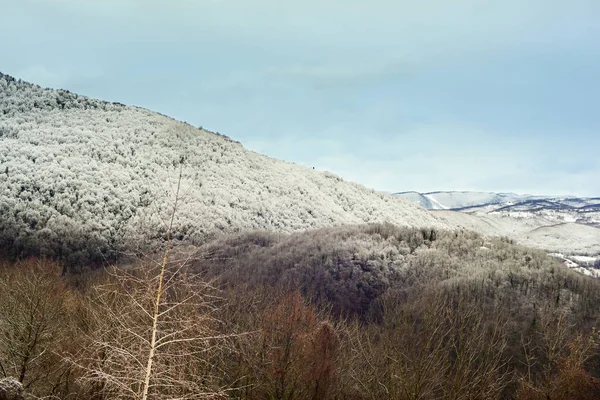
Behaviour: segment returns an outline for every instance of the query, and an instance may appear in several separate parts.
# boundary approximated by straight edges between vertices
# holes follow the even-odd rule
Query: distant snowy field
[[[408,201],[417,203],[425,208],[434,210],[461,209],[475,206],[505,204],[517,202],[531,197],[531,196],[508,193],[476,192],[453,191],[449,192],[438,191],[438,192],[421,193],[415,192],[404,192],[396,193],[395,195]]]

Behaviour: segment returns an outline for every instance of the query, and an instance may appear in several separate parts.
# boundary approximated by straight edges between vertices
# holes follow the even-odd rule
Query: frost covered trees
[[[16,256],[31,254],[57,257],[71,265],[110,262],[123,252],[136,250],[138,245],[148,248],[162,239],[166,230],[162,219],[169,209],[168,195],[172,193],[179,165],[183,161],[182,187],[185,194],[175,221],[175,239],[194,244],[202,243],[216,234],[265,229],[287,232],[340,224],[385,221],[408,226],[445,226],[424,210],[405,202],[344,181],[336,176],[276,160],[245,150],[240,144],[225,137],[192,127],[144,109],[103,102],[65,91],[51,91],[0,74],[0,245]]]

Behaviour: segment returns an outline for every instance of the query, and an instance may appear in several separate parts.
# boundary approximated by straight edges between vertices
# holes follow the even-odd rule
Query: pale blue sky
[[[0,71],[45,86],[67,89],[96,98],[142,106],[226,135],[263,154],[340,174],[344,178],[384,191],[476,190],[600,196],[600,0],[422,0],[416,1],[360,0],[4,0],[0,17]]]

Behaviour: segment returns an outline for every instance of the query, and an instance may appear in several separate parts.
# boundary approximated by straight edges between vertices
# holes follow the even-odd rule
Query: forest
[[[244,149],[238,142],[143,109],[43,88],[0,74],[0,357],[0,400],[9,386],[24,392],[18,399],[178,399],[272,399],[279,400],[330,399],[490,399],[600,399],[600,338],[596,329],[600,318],[600,281],[573,272],[545,252],[522,246],[508,238],[484,236],[450,223],[400,199],[345,181],[334,174],[272,159]]]
[[[148,254],[132,262],[67,273],[61,264],[48,258],[3,259],[0,272],[0,374],[21,382],[29,397],[51,399],[559,399],[595,399],[600,397],[600,361],[598,327],[600,296],[600,282],[569,270],[543,252],[517,245],[508,239],[486,238],[474,232],[403,228],[390,224],[362,224],[287,234],[262,231],[221,236],[197,248],[164,245],[164,253]]]

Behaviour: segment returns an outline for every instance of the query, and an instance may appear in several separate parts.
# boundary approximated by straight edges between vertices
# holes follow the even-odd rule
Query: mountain
[[[479,288],[483,282],[505,280],[534,281],[539,284],[546,279],[552,281],[556,262],[542,251],[517,245],[504,238],[487,238],[471,231],[444,231],[432,230],[424,237],[421,230],[399,227],[389,224],[369,224],[365,225],[350,225],[279,235],[267,232],[250,232],[225,236],[206,244],[200,253],[206,255],[199,261],[191,261],[190,267],[193,271],[217,280],[220,286],[237,290],[244,285],[255,288],[263,286],[299,288],[313,300],[329,307],[334,314],[365,314],[372,306],[374,301],[389,289],[420,293],[419,289],[438,281],[450,285],[472,285]],[[527,304],[531,299],[532,292],[527,292],[520,300],[512,299],[512,304]],[[496,287],[490,291],[495,294],[511,288],[507,281],[505,286]],[[569,276],[569,271],[563,270],[559,273]]]
[[[93,260],[100,262],[119,253],[165,237],[179,182],[181,188],[174,220],[174,239],[195,245],[218,234],[260,229],[289,232],[334,225],[376,222],[389,222],[403,226],[447,228],[447,224],[420,207],[397,197],[389,196],[344,180],[332,173],[318,171],[267,157],[247,150],[239,143],[224,136],[191,126],[145,109],[100,101],[62,90],[50,90],[0,74],[0,246],[14,255],[40,254],[59,257],[72,265]]]
[[[341,179],[335,175],[277,160],[246,150],[239,142],[144,109],[96,100],[62,90],[50,90],[0,74],[0,247],[13,256],[40,254],[59,258],[69,265],[115,260],[123,252],[147,250],[149,245],[161,243],[165,237],[179,182],[181,188],[174,220],[174,239],[183,243],[197,245],[221,234],[257,230],[291,232],[336,225],[388,222],[401,226],[475,230],[490,236],[507,236],[523,244],[569,255],[600,255],[598,199],[556,198],[498,193],[453,192],[407,193],[390,196]]]
[[[511,193],[478,192],[468,191],[437,191],[428,193],[408,192],[403,192],[395,193],[395,195],[410,201],[418,203],[428,209],[445,209],[458,210],[471,207],[477,207],[502,204],[505,205],[528,199],[536,198],[535,196],[525,195],[520,195]],[[428,201],[415,201],[419,196]]]
[[[525,218],[539,216],[558,223],[563,222],[571,222],[600,227],[600,198],[589,198],[521,195],[512,193],[475,192],[464,191],[460,192],[448,191],[438,191],[429,193],[407,192],[396,193],[395,196],[399,197],[431,210],[451,210],[467,212],[481,212],[512,216],[516,218]]]
[[[489,236],[504,236],[515,240],[524,245],[547,250],[561,255],[560,259],[569,267],[592,276],[600,276],[600,271],[594,267],[600,259],[600,198],[589,198],[521,195],[510,193],[476,192],[447,192],[440,191],[428,193],[408,192],[395,193],[396,196],[412,202],[432,211],[438,217],[450,225],[479,232]]]
[[[434,215],[448,223],[464,229],[473,230],[488,236],[504,236],[515,240],[523,245],[571,255],[600,255],[600,229],[592,226],[567,222],[557,223],[540,216],[532,215],[521,218],[515,216],[481,212],[460,212],[441,210],[434,211]]]
[[[408,201],[419,205],[424,208],[429,210],[433,210],[448,209],[448,207],[443,205],[438,202],[431,196],[427,194],[423,194],[416,192],[412,191],[395,193],[396,196]]]

